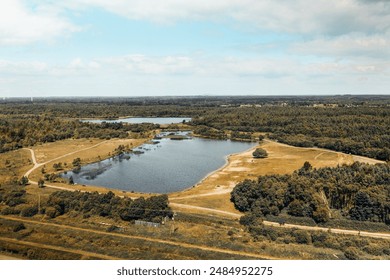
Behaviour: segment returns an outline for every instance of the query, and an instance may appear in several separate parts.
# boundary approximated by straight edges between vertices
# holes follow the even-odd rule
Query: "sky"
[[[182,0],[0,0],[0,97],[99,96],[175,96],[198,95],[324,95],[347,94],[390,94],[390,0]]]

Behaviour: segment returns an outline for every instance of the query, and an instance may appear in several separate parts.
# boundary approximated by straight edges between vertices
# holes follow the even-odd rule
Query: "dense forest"
[[[134,200],[127,198],[123,198],[116,196],[111,192],[106,193],[106,194],[82,192],[59,191],[50,195],[45,213],[52,218],[61,215],[71,212],[75,212],[80,213],[87,217],[91,215],[95,215],[113,218],[119,218],[125,221],[138,220],[140,219],[148,221],[161,222],[162,218],[167,217],[172,217],[173,213],[168,205],[168,195],[153,196],[148,198],[141,197]]]
[[[37,204],[32,205],[28,203],[27,194],[25,188],[21,186],[5,186],[0,188],[0,205],[5,204],[1,211],[2,215],[12,214],[16,214],[27,217],[35,216],[39,212],[50,218],[54,218],[69,213],[80,215],[85,218],[95,215],[105,217],[124,220],[125,221],[140,220],[159,222],[165,217],[172,217],[173,213],[168,205],[168,195],[153,196],[148,198],[141,197],[134,200],[127,198],[123,198],[116,196],[111,191],[105,194],[101,194],[97,192],[59,191],[52,193],[46,201],[41,201],[41,207],[39,210]]]
[[[255,140],[254,134],[262,132],[268,133],[268,137],[290,145],[309,147],[313,146],[385,160],[390,160],[390,98],[386,96],[275,97],[242,97],[208,97],[146,98],[123,98],[101,99],[97,98],[65,99],[38,99],[33,102],[23,99],[0,100],[0,152],[6,151],[43,142],[49,142],[69,138],[96,137],[100,138],[129,137],[128,132],[143,132],[157,128],[153,126],[117,124],[107,124],[102,125],[80,122],[79,118],[104,118],[111,119],[123,116],[184,116],[193,118],[191,124],[195,133],[203,136],[221,139]]]
[[[352,220],[378,222],[390,225],[390,166],[386,164],[369,165],[356,162],[349,166],[341,166],[333,168],[326,168],[314,169],[307,161],[302,168],[289,175],[271,175],[259,177],[257,181],[251,180],[246,180],[238,184],[231,194],[231,200],[237,209],[248,214],[246,222],[250,224],[251,218],[272,215],[276,216],[283,212],[287,212],[290,216],[309,217],[320,223],[328,222],[336,211],[345,217]]]

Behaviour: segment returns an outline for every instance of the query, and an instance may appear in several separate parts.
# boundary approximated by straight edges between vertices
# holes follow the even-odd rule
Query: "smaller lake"
[[[218,140],[190,137],[187,132],[175,132],[164,135],[172,138],[173,133],[177,138],[180,135],[190,139],[180,140],[167,138],[157,139],[151,143],[143,145],[133,150],[133,152],[84,166],[78,172],[68,172],[62,176],[68,178],[72,176],[75,183],[89,185],[95,185],[115,189],[148,193],[169,193],[182,190],[195,185],[209,173],[223,166],[226,162],[226,158],[229,154],[242,152],[256,145],[256,143],[241,142],[226,140]]]
[[[114,123],[119,122],[136,124],[143,123],[147,123],[160,124],[162,125],[167,124],[171,124],[182,123],[183,121],[187,122],[191,122],[191,118],[179,117],[131,117],[129,118],[125,118],[114,120],[90,119],[92,120],[82,120],[83,122],[100,123],[105,122],[110,123]]]

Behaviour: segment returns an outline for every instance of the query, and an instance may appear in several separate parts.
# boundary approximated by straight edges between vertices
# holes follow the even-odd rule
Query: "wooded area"
[[[257,181],[251,180],[246,180],[238,184],[231,194],[231,200],[237,209],[248,214],[244,223],[250,224],[258,217],[270,215],[278,216],[281,212],[286,212],[291,216],[310,217],[318,223],[323,223],[332,218],[335,210],[347,219],[362,221],[380,222],[390,225],[390,166],[386,164],[369,165],[356,162],[349,166],[341,166],[333,168],[327,168],[313,169],[307,161],[302,168],[290,175],[271,175],[259,177]]]
[[[23,186],[5,186],[0,188],[0,203],[3,203],[7,206],[2,209],[1,214],[5,215],[14,214],[18,214],[25,217],[31,217],[39,213],[44,215],[49,218],[53,218],[70,213],[79,215],[83,218],[87,218],[94,215],[97,216],[119,219],[126,221],[141,220],[157,222],[161,222],[163,218],[167,217],[171,218],[173,213],[168,205],[169,204],[167,195],[152,196],[148,198],[141,197],[136,199],[124,198],[117,196],[112,192],[101,194],[97,192],[61,191],[54,192],[49,196],[47,201],[45,200],[40,201],[40,205],[28,202],[26,190]]]
[[[111,119],[125,116],[164,117],[175,117],[180,116],[191,117],[194,133],[210,138],[246,140],[254,139],[253,134],[263,132],[268,133],[268,137],[295,146],[310,147],[314,146],[384,160],[390,160],[390,98],[386,96],[331,96],[327,97],[206,97],[150,98],[84,99],[39,99],[33,103],[23,99],[18,99],[0,102],[0,152],[7,151],[46,142],[50,142],[68,138],[83,138],[90,137],[105,138],[128,137],[128,132],[140,133],[158,128],[158,125],[137,124],[95,124],[80,122],[78,118],[94,118]]]

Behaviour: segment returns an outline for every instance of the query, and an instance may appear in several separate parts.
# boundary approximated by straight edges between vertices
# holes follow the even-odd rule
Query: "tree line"
[[[205,132],[212,131],[218,135],[227,130],[245,132],[268,132],[268,137],[290,145],[306,147],[318,147],[375,158],[386,161],[390,159],[390,107],[379,107],[359,106],[361,107],[325,108],[303,107],[272,107],[250,108],[222,108],[209,110],[201,116],[193,117],[192,124],[196,126],[201,126]]]
[[[0,186],[0,211],[2,215],[14,214],[29,217],[33,216],[39,213],[45,215],[50,218],[53,218],[70,213],[77,214],[85,218],[92,216],[99,216],[128,221],[137,220],[141,219],[146,221],[161,222],[162,218],[173,216],[173,212],[169,206],[168,195],[163,195],[153,196],[146,198],[142,197],[135,199],[119,197],[110,191],[104,194],[96,192],[64,191],[58,191],[51,194],[48,198],[41,201],[40,210],[35,202],[31,201],[31,197],[28,197],[24,186],[6,185],[8,186]]]
[[[43,100],[39,102],[18,102],[0,103],[0,152],[11,150],[26,146],[69,138],[81,138],[92,137],[103,138],[126,137],[128,131],[139,133],[154,129],[157,125],[134,125],[115,123],[93,124],[81,122],[74,118],[116,118],[120,116],[143,116],[168,117],[184,116],[193,118],[191,124],[195,133],[203,136],[221,139],[230,138],[244,140],[254,139],[253,134],[261,132],[268,132],[268,137],[290,145],[308,147],[318,147],[390,161],[390,109],[388,97],[351,96],[339,97],[277,97],[273,98],[249,97],[150,98],[138,99],[85,99]],[[313,107],[317,102],[322,102],[324,107]],[[335,103],[335,108],[324,105],[331,102]]]
[[[141,197],[136,199],[127,198],[123,198],[116,196],[111,191],[105,194],[101,194],[97,192],[81,192],[77,191],[73,192],[67,191],[59,191],[50,195],[45,212],[46,215],[52,218],[72,212],[76,212],[86,217],[94,215],[112,218],[119,218],[125,221],[138,220],[140,219],[148,221],[159,222],[165,217],[172,217],[173,213],[168,205],[168,196],[166,195],[152,196],[148,198]]]
[[[102,139],[119,138],[125,138],[129,137],[129,133],[140,135],[151,130],[159,128],[159,125],[151,124],[136,124],[114,123],[104,122],[100,124],[84,122],[77,120],[57,118],[43,115],[41,116],[28,116],[6,117],[0,118],[0,153],[42,143],[52,142],[72,138],[98,138]]]

